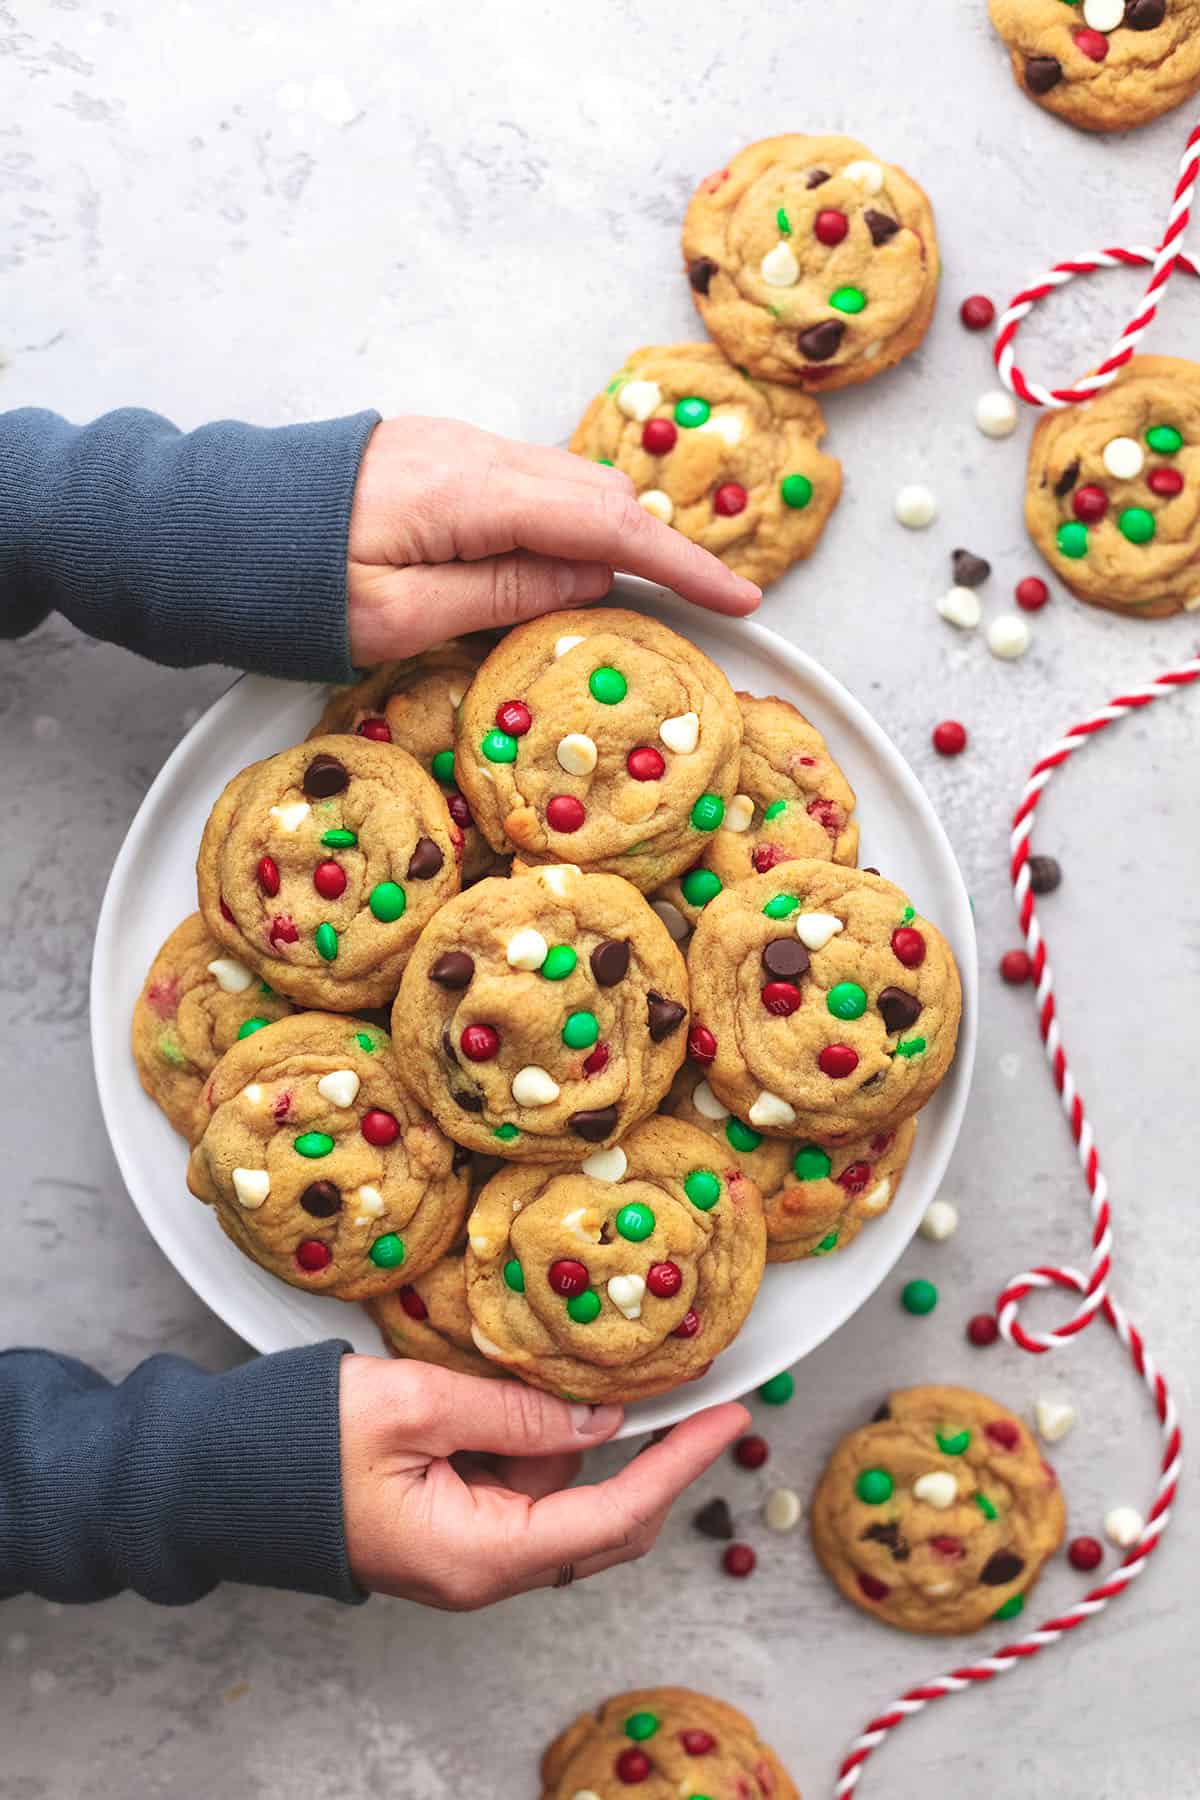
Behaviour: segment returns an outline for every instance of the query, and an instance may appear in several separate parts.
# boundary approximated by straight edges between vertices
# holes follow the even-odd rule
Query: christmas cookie
[[[990,0],[991,21],[1010,52],[1013,72],[1020,88],[1040,105],[1077,126],[1094,131],[1122,131],[1146,123],[1185,101],[1200,88],[1200,0]]]
[[[455,783],[453,743],[456,712],[473,676],[494,642],[490,637],[476,634],[447,642],[404,661],[381,665],[359,683],[335,692],[310,737],[348,731],[380,743],[393,743],[410,754],[432,774],[444,792],[452,819],[464,834],[462,877],[465,885],[496,869],[497,858],[473,823],[466,800]]]
[[[273,988],[306,1005],[344,1011],[391,1002],[410,951],[427,920],[458,890],[461,836],[434,781],[406,752],[359,737],[329,735],[290,749],[246,769],[229,783],[214,808],[204,832],[197,867],[200,907],[209,931],[232,954],[255,969]]]
[[[690,343],[637,350],[588,409],[570,442],[575,453],[614,464],[633,478],[642,505],[726,562],[736,572],[763,587],[813,551],[841,491],[841,465],[817,449],[826,427],[817,403],[794,387],[752,379],[729,363],[714,344]]]
[[[485,1185],[468,1222],[467,1297],[477,1349],[534,1385],[590,1402],[623,1401],[666,1391],[700,1375],[737,1334],[755,1298],[765,1265],[765,1229],[759,1192],[736,1167],[714,1155],[711,1139],[676,1120],[658,1116],[639,1125],[617,1145],[594,1153],[581,1167],[507,1167]]]
[[[903,891],[878,876],[821,862],[795,861],[722,892],[703,910],[688,951],[693,1013],[692,1046],[702,1045],[711,1089],[737,1117],[765,1135],[839,1144],[891,1131],[928,1101],[953,1059],[961,1006],[960,982],[952,953],[937,927],[916,913]]]
[[[932,319],[940,265],[932,213],[925,192],[906,174],[851,138],[791,134],[754,143],[701,183],[686,212],[682,250],[693,299],[709,331],[731,362],[760,378],[832,389],[866,381],[918,348]]]
[[[215,1207],[221,1226],[256,1264],[294,1286],[346,1300],[370,1299],[412,1280],[440,1260],[461,1230],[468,1199],[467,1174],[448,1139],[405,1097],[397,1081],[387,1034],[353,1017],[304,1012],[254,1033],[227,1052],[209,1079],[203,1099],[208,1121],[189,1161],[188,1184],[195,1196]]]
[[[685,1053],[688,988],[685,965],[669,934],[639,894],[615,876],[583,874],[572,866],[550,866],[527,874],[481,882],[446,905],[423,933],[409,964],[394,1009],[393,1028],[401,1077],[456,1142],[518,1161],[573,1162],[614,1141],[658,1105]]]
[[[783,1262],[824,1255],[845,1248],[871,1220],[884,1214],[894,1199],[915,1138],[915,1124],[908,1119],[891,1131],[827,1148],[815,1143],[766,1137],[730,1112],[712,1091],[702,1066],[689,1059],[677,1076],[662,1110],[707,1132],[757,1186],[762,1197],[767,1228],[767,1262]]]
[[[204,1082],[221,1056],[237,1039],[292,1013],[291,1004],[274,993],[249,967],[229,956],[209,935],[199,914],[192,914],[170,935],[155,957],[133,1012],[132,1051],[142,1085],[178,1132],[191,1141],[203,1127],[204,1113],[197,1110]]]
[[[830,754],[822,736],[793,705],[777,697],[763,698],[737,693],[743,728],[737,792],[727,806],[721,826],[707,841],[695,866],[665,885],[654,898],[669,901],[693,927],[701,909],[724,888],[795,858],[814,858],[853,866],[857,860],[859,833],[854,817],[855,793]]]
[[[1030,447],[1025,509],[1027,526],[1035,544],[1060,578],[1081,600],[1147,618],[1200,607],[1200,364],[1175,358],[1137,355],[1124,368],[1113,385],[1085,405],[1046,414],[1036,428]]]
[[[817,1486],[811,1509],[812,1538],[819,1560],[846,1598],[888,1624],[917,1633],[957,1634],[1015,1618],[1048,1557],[1058,1549],[1065,1531],[1065,1506],[1054,1472],[1044,1463],[1031,1433],[1016,1417],[983,1395],[958,1387],[926,1386],[895,1392],[874,1420],[841,1440]]]
[[[496,1378],[505,1372],[475,1349],[466,1297],[464,1252],[461,1248],[446,1255],[423,1276],[369,1303],[369,1309],[393,1355],[446,1367],[460,1373]]]
[[[672,630],[646,617],[616,608],[553,613],[514,628],[484,663],[463,702],[456,745],[456,769],[476,821],[496,851],[516,851],[526,863],[565,863],[620,874],[646,893],[695,861],[706,839],[721,825],[735,785],[742,721],[728,680],[703,653]]]
[[[653,1688],[619,1694],[575,1720],[546,1750],[541,1764],[542,1800],[618,1800],[631,1785],[647,1800],[785,1800],[799,1800],[799,1793],[774,1752],[761,1742],[751,1721],[727,1703],[681,1688]]]

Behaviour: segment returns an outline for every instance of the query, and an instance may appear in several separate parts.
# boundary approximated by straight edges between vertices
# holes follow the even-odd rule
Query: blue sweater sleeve
[[[347,1601],[364,1600],[347,1564],[343,1527],[338,1400],[339,1365],[347,1345],[334,1341],[259,1358],[223,1374],[208,1374],[176,1357],[156,1355],[116,1387],[76,1360],[19,1349],[0,1356],[0,1599],[27,1591],[58,1601],[93,1601],[130,1589],[153,1601],[174,1605],[199,1598],[223,1580],[284,1587]]]
[[[267,429],[224,420],[185,434],[157,414],[135,409],[116,410],[81,428],[45,410],[23,409],[0,415],[0,637],[19,637],[56,609],[90,636],[120,644],[156,661],[182,667],[212,662],[290,678],[344,682],[354,679],[348,648],[346,579],[348,523],[361,455],[379,416],[371,411],[329,421]]]

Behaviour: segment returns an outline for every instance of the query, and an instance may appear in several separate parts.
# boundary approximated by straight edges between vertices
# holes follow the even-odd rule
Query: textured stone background
[[[1089,141],[1020,100],[978,0],[737,9],[607,0],[588,8],[516,0],[469,9],[211,0],[205,5],[0,4],[1,404],[45,403],[81,420],[122,402],[156,406],[186,425],[225,414],[271,423],[375,406],[445,412],[555,443],[630,347],[696,331],[677,263],[677,225],[692,184],[747,139],[786,128],[848,129],[913,170],[933,192],[946,263],[944,304],[926,347],[896,374],[827,405],[848,491],[817,557],[773,591],[762,618],[821,659],[869,703],[930,785],[974,891],[986,968],[1014,938],[1003,873],[1006,820],[1030,758],[1071,716],[1196,646],[1196,622],[1126,623],[1055,597],[1024,663],[1004,666],[933,614],[956,542],[992,557],[991,611],[1032,563],[1019,515],[1024,439],[985,442],[970,421],[987,354],[953,316],[965,291],[1005,294],[1052,255],[1147,234],[1161,215],[1186,122],[1179,115],[1124,141]],[[934,1377],[974,1381],[1021,1408],[1042,1391],[1071,1395],[1081,1423],[1057,1453],[1076,1529],[1096,1530],[1107,1506],[1148,1503],[1155,1438],[1141,1392],[1101,1330],[1052,1364],[964,1345],[962,1321],[1029,1259],[1083,1255],[1085,1200],[1037,1046],[1029,999],[989,976],[973,1107],[946,1187],[964,1222],[949,1245],[916,1244],[883,1292],[800,1369],[796,1402],[761,1419],[774,1447],[768,1481],[725,1468],[703,1485],[730,1498],[762,1561],[752,1582],[728,1582],[680,1509],[648,1566],[466,1619],[376,1601],[361,1611],[232,1588],[181,1614],[125,1600],[78,1613],[20,1599],[0,1615],[0,1795],[5,1800],[147,1800],[166,1793],[268,1800],[533,1795],[535,1751],[574,1709],[622,1685],[670,1678],[710,1687],[749,1707],[811,1796],[829,1792],[838,1751],[871,1709],[965,1648],[891,1635],[834,1600],[800,1535],[772,1539],[755,1514],[769,1484],[810,1485],[830,1440],[871,1411],[887,1384]],[[1,1140],[7,1169],[0,1319],[4,1340],[56,1344],[118,1373],[163,1346],[217,1365],[245,1354],[164,1262],[124,1197],[96,1109],[85,1008],[92,926],[111,859],[148,783],[185,726],[227,683],[225,672],[159,672],[53,624],[0,654],[0,766],[4,774]],[[1115,1188],[1121,1290],[1190,1410],[1199,1339],[1191,1283],[1200,1247],[1186,1122],[1195,1112],[1197,695],[1171,701],[1080,758],[1045,809],[1040,845],[1061,855],[1067,880],[1046,909],[1069,1040]],[[900,1796],[1183,1797],[1196,1791],[1194,1513],[1130,1597],[1038,1665],[906,1727],[862,1791]],[[1076,373],[1131,305],[1134,281],[1114,275],[1071,290],[1028,338],[1030,365]],[[892,522],[891,493],[912,478],[937,488],[942,519],[919,537]],[[1157,345],[1200,352],[1192,294],[1169,303]],[[896,1304],[901,1281],[920,1271],[941,1284],[940,1310],[914,1322]],[[972,749],[956,763],[934,758],[928,729],[946,714],[968,722]],[[1082,1581],[1062,1563],[1042,1583],[1038,1614],[1078,1596]]]

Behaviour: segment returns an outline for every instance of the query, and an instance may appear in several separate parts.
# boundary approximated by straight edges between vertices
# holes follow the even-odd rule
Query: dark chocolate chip
[[[969,588],[976,588],[986,581],[991,572],[991,565],[983,558],[963,548],[953,550],[952,559],[953,580],[955,584]]]
[[[472,1151],[460,1145],[454,1145],[452,1159],[452,1172],[458,1172],[472,1162]]]
[[[805,973],[809,966],[810,958],[804,946],[794,937],[776,937],[769,941],[762,951],[761,961],[766,972],[776,980],[793,981]]]
[[[1061,63],[1055,58],[1050,56],[1037,56],[1027,58],[1025,65],[1025,78],[1028,88],[1035,94],[1042,95],[1053,89],[1062,78],[1063,71]]]
[[[1047,855],[1034,855],[1029,858],[1028,863],[1031,890],[1039,896],[1053,891],[1061,885],[1062,875],[1061,866],[1054,857]]]
[[[593,948],[589,959],[593,977],[600,986],[607,987],[615,985],[623,980],[628,970],[630,958],[630,947],[628,941],[610,939],[602,942]]]
[[[897,987],[887,987],[878,995],[877,1006],[888,1033],[898,1033],[911,1027],[917,1020],[922,1010],[921,1004],[916,997]]]
[[[676,1030],[686,1017],[687,1009],[680,1003],[668,1000],[653,991],[648,996],[648,1026],[651,1039],[656,1043],[662,1042]]]
[[[710,257],[698,257],[689,263],[687,272],[689,281],[693,290],[704,295],[708,294],[712,278],[719,271],[718,264]]]
[[[1077,482],[1080,471],[1080,462],[1076,460],[1066,467],[1055,484],[1054,490],[1056,497],[1062,498],[1071,492]]]
[[[836,354],[841,344],[845,330],[845,324],[838,320],[826,320],[810,327],[798,334],[797,343],[801,354],[810,361],[821,362],[828,360]]]
[[[879,1542],[889,1549],[894,1559],[899,1562],[907,1560],[911,1554],[910,1547],[900,1531],[899,1523],[895,1521],[869,1525],[861,1535],[864,1540]]]
[[[587,1142],[600,1142],[615,1130],[618,1118],[616,1105],[609,1105],[604,1107],[581,1110],[571,1115],[568,1122],[572,1131]]]
[[[878,868],[872,867],[866,867],[860,872],[876,876],[880,876],[880,872]]]
[[[349,774],[342,762],[335,757],[327,754],[320,754],[312,759],[305,771],[302,784],[304,793],[311,798],[329,798],[345,790],[349,782]]]
[[[1018,1578],[1024,1570],[1025,1565],[1023,1559],[1011,1551],[1001,1550],[993,1554],[980,1572],[979,1581],[985,1585],[994,1586],[1004,1585]]]
[[[873,1414],[871,1422],[882,1422],[891,1419],[890,1407],[889,1402],[883,1401]]]
[[[830,172],[822,168],[814,168],[807,171],[806,186],[810,190],[822,185],[830,179]]]
[[[449,1028],[445,1027],[442,1032],[441,1045],[443,1054],[450,1063],[457,1066],[457,1060]]]
[[[1165,0],[1127,0],[1124,22],[1126,26],[1134,30],[1145,31],[1158,27],[1163,21],[1166,9]]]
[[[890,240],[900,229],[899,222],[894,218],[875,209],[868,208],[863,215],[874,245],[878,247]]]
[[[606,1219],[601,1224],[599,1232],[599,1242],[606,1245],[614,1240],[614,1230],[610,1221]]]
[[[342,1200],[340,1190],[333,1182],[326,1180],[319,1180],[308,1185],[300,1196],[300,1204],[305,1211],[316,1218],[328,1218],[337,1214],[341,1208]]]
[[[458,991],[466,988],[472,980],[475,966],[473,959],[469,954],[458,950],[445,953],[436,960],[430,971],[430,979],[447,989]]]
[[[471,1113],[480,1113],[483,1109],[483,1097],[481,1093],[471,1090],[453,1092],[451,1096],[460,1108]]]
[[[731,1540],[734,1535],[734,1525],[732,1515],[727,1502],[720,1498],[714,1498],[705,1504],[693,1517],[692,1521],[694,1528],[705,1536],[722,1540]]]
[[[418,839],[407,869],[407,878],[414,880],[426,880],[431,878],[441,870],[444,860],[443,852],[433,840],[425,836]]]

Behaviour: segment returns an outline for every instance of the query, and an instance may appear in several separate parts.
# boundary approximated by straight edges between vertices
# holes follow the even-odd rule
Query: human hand
[[[622,1423],[622,1408],[575,1406],[513,1381],[494,1381],[407,1361],[348,1355],[341,1362],[340,1401],[345,1532],[350,1567],[361,1587],[448,1610],[474,1610],[521,1591],[554,1585],[568,1564],[579,1580],[649,1551],[673,1502],[745,1428],[749,1415],[737,1403],[714,1407],[692,1417],[631,1461],[619,1474],[595,1485],[563,1491],[579,1470],[580,1452],[606,1442]]]
[[[364,453],[353,503],[348,544],[350,657],[359,668],[414,653],[436,640],[476,629],[509,625],[553,610],[601,599],[610,588],[614,569],[645,576],[714,611],[743,616],[758,606],[760,590],[637,504],[631,479],[619,471],[560,450],[518,443],[452,420],[404,417],[378,424]]]

